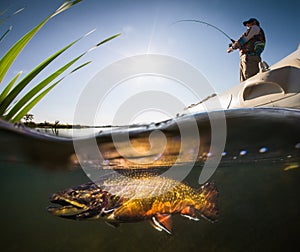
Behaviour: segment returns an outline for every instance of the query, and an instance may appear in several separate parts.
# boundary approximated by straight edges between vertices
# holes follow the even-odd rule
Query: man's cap
[[[256,22],[259,27],[259,21],[255,18],[250,18],[250,19],[243,22],[244,27],[245,26],[249,23]]]

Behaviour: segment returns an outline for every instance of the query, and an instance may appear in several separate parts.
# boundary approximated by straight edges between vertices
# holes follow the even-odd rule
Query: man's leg
[[[242,82],[246,80],[246,71],[247,67],[246,63],[247,65],[246,59],[246,55],[241,55],[240,58],[240,82]]]
[[[245,74],[246,79],[247,79],[255,75],[259,72],[259,63],[261,60],[262,59],[258,56],[251,56],[247,55],[245,58],[246,63]]]

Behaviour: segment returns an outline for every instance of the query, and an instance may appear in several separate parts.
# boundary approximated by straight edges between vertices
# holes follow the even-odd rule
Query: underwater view
[[[3,251],[102,251],[106,250],[127,251],[290,251],[299,245],[298,234],[300,223],[300,206],[298,198],[300,173],[299,168],[300,136],[299,132],[300,112],[295,109],[256,109],[226,110],[227,140],[220,164],[204,186],[198,182],[205,160],[214,157],[213,153],[204,157],[210,137],[209,119],[205,113],[193,115],[196,119],[201,139],[199,150],[200,155],[184,180],[175,182],[174,178],[168,177],[165,172],[174,164],[174,156],[177,152],[176,141],[179,131],[174,125],[182,120],[187,124],[189,115],[157,124],[154,128],[141,126],[134,129],[120,129],[101,132],[94,136],[106,162],[95,161],[92,157],[88,160],[90,172],[100,174],[95,185],[73,157],[74,151],[72,141],[68,138],[48,135],[16,125],[14,126],[1,121],[1,223],[5,230],[1,237]],[[137,168],[121,161],[122,157],[109,146],[114,130],[119,134],[130,131],[130,139],[146,145],[149,133],[157,128],[167,136],[167,142],[173,141],[156,161],[146,163]],[[177,165],[178,171],[188,169],[188,161],[184,160]],[[79,141],[87,141],[93,137],[79,137]],[[105,150],[110,149],[110,156],[105,156]],[[114,181],[116,174],[123,174]]]
[[[55,0],[49,1],[0,1],[0,195],[1,251],[10,252],[58,251],[175,252],[249,252],[298,251],[300,223],[300,85],[300,46],[295,50],[300,38],[295,29],[299,24],[299,3],[295,1],[275,1],[272,5],[256,0],[252,1],[257,17],[253,17],[248,2],[226,1],[141,1]],[[278,37],[278,27],[282,27],[282,19],[286,24]]]

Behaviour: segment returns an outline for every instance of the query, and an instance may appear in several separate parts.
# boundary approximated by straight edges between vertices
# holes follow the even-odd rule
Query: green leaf
[[[12,30],[12,26],[10,26],[6,31],[0,38],[0,43],[6,35]]]
[[[18,42],[13,45],[3,57],[0,61],[0,81],[1,83],[3,79],[9,69],[16,58],[23,49],[25,46],[32,38],[37,32],[49,19],[50,18],[47,18],[41,23],[32,30],[22,37]]]
[[[81,39],[81,38],[74,41],[48,58],[35,68],[17,84],[14,88],[6,97],[0,104],[0,114],[4,114],[4,113],[9,106],[17,96],[30,82],[37,75],[48,65],[56,58],[73,45]]]
[[[22,73],[22,71],[20,71],[10,82],[1,93],[0,96],[0,103],[2,102],[9,92],[13,86],[16,81]]]
[[[20,121],[39,101],[63,79],[61,79],[49,87],[41,93],[36,97],[29,103],[20,111],[18,113],[11,121],[12,123]]]
[[[11,66],[12,64],[20,53],[28,43],[33,37],[46,23],[48,21],[53,17],[58,14],[76,4],[81,1],[71,1],[69,0],[64,3],[52,14],[45,19],[39,24],[26,34],[12,46],[2,58],[0,61],[0,83],[1,83],[4,77]]]
[[[65,2],[51,15],[51,18],[68,9],[78,3],[82,1],[83,0],[69,0]]]
[[[77,67],[68,74],[71,74],[75,72],[85,66],[91,63],[93,61],[89,61]]]
[[[4,114],[7,109],[20,92],[27,86],[34,77],[38,74],[49,64],[57,57],[85,36],[82,36],[82,37],[74,41],[56,53],[51,56],[43,62],[33,70],[26,76],[18,84],[7,96],[0,104],[0,114]],[[8,119],[10,119],[18,109],[16,108],[19,108],[25,104],[27,98],[23,98],[14,110],[9,114]],[[122,34],[116,34],[102,41],[92,48],[95,48],[121,35]],[[79,58],[73,59],[76,61],[85,54],[91,50],[88,50],[78,57]],[[54,79],[51,79],[48,83],[40,84],[44,87]],[[54,74],[53,76],[57,77],[58,75]],[[31,95],[33,94],[32,92]]]
[[[14,12],[11,16],[15,15],[21,12],[25,9],[26,9],[26,5],[25,7],[23,7]]]
[[[85,54],[81,54],[81,55],[72,60],[56,71],[42,81],[34,87],[28,92],[11,108],[9,112],[5,117],[8,120],[10,120],[25,104],[50,83],[56,78],[64,72],[77,61]]]
[[[0,16],[1,18],[0,21],[0,25],[6,21],[7,19],[7,17],[1,17],[3,16],[4,16],[5,13],[8,12],[9,8],[8,8],[4,9],[4,10],[0,12]]]
[[[41,93],[31,101],[21,110],[11,119],[11,122],[17,122],[21,120],[39,101],[48,93],[60,82],[66,77],[63,77]],[[86,65],[90,63],[91,62],[86,62],[76,68],[70,72],[70,74],[80,69]]]
[[[17,14],[23,11],[26,7],[23,7],[19,9],[13,13],[7,16],[2,18],[1,20],[0,18],[0,25],[7,21],[8,19]],[[7,11],[8,13],[9,8],[6,9],[0,13],[0,17],[3,16]]]
[[[8,13],[9,8],[7,8],[3,10],[0,12],[0,17],[3,16],[7,11]]]
[[[121,33],[114,35],[104,40],[97,44],[88,51],[90,51],[94,49],[107,42],[121,35]]]
[[[121,35],[119,34],[114,35],[102,41],[89,50],[86,51],[82,54],[70,61],[62,67],[50,75],[31,89],[17,102],[13,106],[12,104],[20,93],[37,75],[66,50],[82,38],[89,34],[88,33],[65,47],[49,57],[37,66],[16,85],[14,85],[16,81],[21,73],[16,76],[7,86],[0,95],[0,116],[6,114],[5,118],[14,122],[19,120],[28,113],[29,110],[34,106],[55,86],[63,80],[66,76],[75,72],[91,62],[87,62],[75,68],[71,72],[49,87],[52,81],[53,81],[84,55],[91,50]],[[49,20],[58,14],[66,10],[76,4],[83,0],[67,0],[53,13],[45,19],[42,22],[27,33],[10,48],[7,52],[0,60],[0,83],[1,83],[9,69],[19,54],[33,37],[45,24]],[[9,30],[1,36],[0,41],[6,36]],[[18,13],[24,9],[24,8],[15,12],[13,15]],[[46,88],[46,90],[42,90]]]
[[[115,38],[121,35],[121,33],[114,35],[102,41],[96,45],[97,47]]]
[[[81,39],[87,35],[85,35],[80,38],[74,41],[47,59],[38,66],[20,81],[15,88],[4,98],[3,96],[3,101],[0,101],[0,114],[5,114],[9,107],[17,96],[30,82],[33,78],[37,75],[49,64],[57,57]],[[38,84],[23,96],[8,112],[5,117],[7,120],[11,120],[20,109],[34,96],[61,74],[88,52],[91,50],[87,50],[79,56],[74,59],[52,74]],[[119,36],[121,34],[117,34],[110,37],[97,44],[93,49]],[[76,71],[81,68],[85,65],[89,64],[91,62],[88,62],[73,70],[70,74]]]

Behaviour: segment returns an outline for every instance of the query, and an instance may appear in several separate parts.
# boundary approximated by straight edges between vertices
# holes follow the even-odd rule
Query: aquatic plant
[[[72,42],[55,53],[43,61],[26,75],[23,79],[18,82],[17,81],[22,73],[21,71],[9,82],[0,94],[0,117],[12,122],[18,122],[48,93],[67,76],[75,72],[90,63],[91,61],[86,62],[76,67],[62,77],[62,74],[87,53],[101,45],[119,36],[121,34],[117,34],[105,39],[88,50],[87,50],[64,65],[49,75],[44,79],[33,87],[17,101],[18,96],[25,87],[29,85],[33,79],[55,59],[71,47],[80,40],[90,34],[90,31],[89,33]],[[27,33],[10,48],[0,60],[0,84],[1,84],[6,74],[17,57],[28,43],[43,26],[51,19],[60,13],[68,9],[83,0],[67,0],[58,9]],[[3,39],[7,32],[7,31],[0,37]],[[60,78],[56,80],[59,76]]]
[[[6,12],[8,12],[8,8],[0,12],[0,25],[4,23],[10,18],[15,15],[21,12],[26,8],[24,7],[21,8],[9,15],[6,15],[5,17]],[[14,27],[10,26],[0,37],[0,43],[3,40],[12,29]]]

